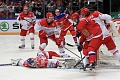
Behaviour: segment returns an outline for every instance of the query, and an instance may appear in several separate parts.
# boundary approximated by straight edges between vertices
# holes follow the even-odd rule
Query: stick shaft
[[[0,66],[11,66],[13,64],[11,63],[7,64],[0,64]]]

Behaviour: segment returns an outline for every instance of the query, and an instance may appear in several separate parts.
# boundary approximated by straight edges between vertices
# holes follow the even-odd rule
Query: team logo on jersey
[[[9,28],[9,24],[6,22],[2,22],[0,25],[0,29],[3,31],[7,31]]]

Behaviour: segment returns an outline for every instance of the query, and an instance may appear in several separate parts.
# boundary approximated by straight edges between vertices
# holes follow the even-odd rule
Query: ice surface
[[[120,70],[118,69],[98,69],[97,68],[96,73],[86,73],[77,69],[54,69],[50,68],[46,69],[34,69],[22,67],[16,66],[0,66],[0,80],[120,80]],[[10,63],[10,59],[17,59],[19,58],[26,59],[30,57],[35,57],[38,50],[39,43],[39,39],[37,35],[35,37],[35,48],[33,51],[31,48],[29,36],[26,37],[26,48],[24,49],[18,49],[18,47],[21,43],[20,44],[20,39],[19,35],[11,36],[7,36],[3,35],[2,37],[0,34],[0,64],[5,63]],[[57,47],[50,39],[47,48],[44,50],[52,50],[58,52],[59,52]],[[66,36],[66,42],[73,44],[74,44],[73,40],[71,36]],[[66,47],[74,52],[79,55],[80,55],[76,48],[77,47],[70,47],[66,46]],[[72,55],[70,56],[76,57],[75,55],[66,50],[65,50],[67,54]],[[119,49],[120,51],[120,47],[118,47]],[[118,39],[117,44],[119,41]]]

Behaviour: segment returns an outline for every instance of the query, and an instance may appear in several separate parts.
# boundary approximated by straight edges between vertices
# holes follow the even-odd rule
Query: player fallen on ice
[[[53,57],[57,57],[62,58],[63,56],[57,54],[56,52],[52,51],[44,51],[46,52],[39,53],[37,57],[35,58],[28,58],[27,60],[19,59],[14,60],[16,59],[11,59],[13,67],[14,66],[22,66],[32,68],[51,68],[64,67],[64,69],[67,65],[67,67],[71,65],[70,62],[68,65],[67,62],[63,60],[63,61],[58,60],[60,59],[53,59]]]
[[[36,18],[33,12],[29,11],[27,6],[24,6],[23,8],[23,12],[20,13],[17,19],[18,20],[19,20],[22,25],[20,33],[21,41],[22,45],[19,46],[19,48],[25,48],[25,35],[26,37],[28,30],[29,32],[29,33],[31,44],[31,48],[34,49],[34,27],[36,20]]]

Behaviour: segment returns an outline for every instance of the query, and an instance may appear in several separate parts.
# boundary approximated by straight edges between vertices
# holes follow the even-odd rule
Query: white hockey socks
[[[119,60],[120,63],[120,52],[115,48],[115,49],[109,51]]]
[[[85,66],[88,64],[89,64],[89,62],[88,57],[90,56],[86,56],[83,60],[84,67]]]
[[[114,53],[114,55],[118,60],[120,63],[120,53],[117,49]]]
[[[33,33],[29,33],[31,44],[32,45],[34,45],[34,34]]]
[[[21,37],[21,41],[22,45],[25,45],[25,36],[19,36]]]
[[[42,43],[39,47],[38,53],[42,52],[45,48],[47,45],[46,43]]]

